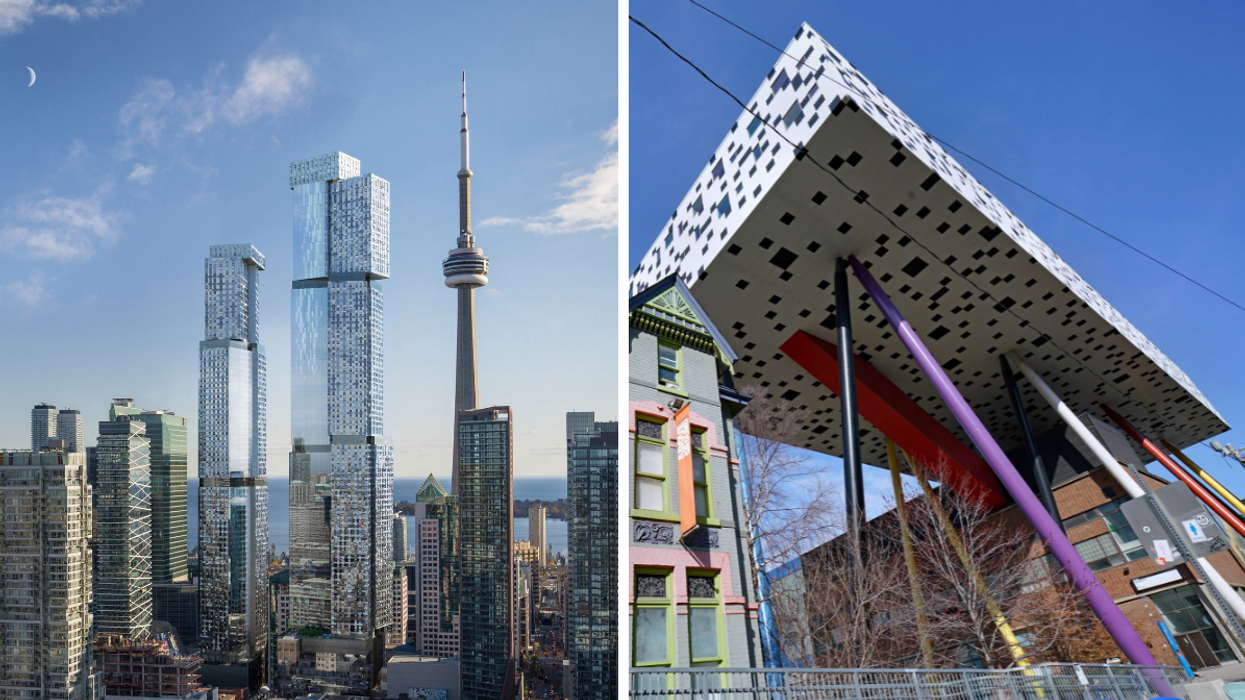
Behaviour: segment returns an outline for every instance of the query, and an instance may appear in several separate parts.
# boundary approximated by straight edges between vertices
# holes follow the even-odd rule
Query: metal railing
[[[1141,666],[1125,664],[1082,664],[1054,663],[1004,670],[954,669],[717,669],[695,668],[631,669],[630,698],[686,698],[698,700],[1146,700],[1160,696],[1184,697],[1181,686],[1188,680],[1181,668],[1174,666]]]

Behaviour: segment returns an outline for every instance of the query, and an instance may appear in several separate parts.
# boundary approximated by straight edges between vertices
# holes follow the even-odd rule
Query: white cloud
[[[138,5],[138,0],[88,0],[76,2],[49,2],[45,0],[0,0],[0,36],[13,35],[22,31],[40,17],[56,17],[74,22],[82,17],[95,18],[127,10]]]
[[[44,286],[43,277],[40,273],[34,273],[26,280],[16,280],[5,285],[4,289],[9,300],[29,309],[39,308],[50,297]]]
[[[286,56],[264,59],[253,58],[248,63],[246,74],[234,93],[222,103],[222,113],[229,122],[236,124],[244,123],[262,116],[274,116],[302,102],[311,83],[311,75],[306,65],[298,57]]]
[[[290,55],[250,59],[245,74],[235,86],[219,79],[225,68],[222,63],[209,70],[203,87],[180,94],[167,79],[149,79],[119,113],[119,120],[125,134],[120,149],[122,157],[130,157],[137,144],[157,145],[166,129],[172,124],[179,126],[181,133],[199,134],[221,119],[233,125],[242,125],[263,117],[276,116],[303,103],[312,84],[311,71],[299,57]]]
[[[0,249],[12,251],[28,257],[64,260],[91,257],[97,245],[112,244],[120,234],[115,225],[124,217],[121,213],[104,211],[97,198],[81,198],[47,197],[38,201],[19,204],[7,219],[10,224],[0,229]]]
[[[618,226],[618,199],[619,155],[616,149],[618,138],[618,126],[616,121],[600,135],[602,140],[616,148],[599,161],[592,172],[567,174],[560,184],[566,194],[561,197],[567,201],[551,209],[546,215],[518,219],[509,217],[492,217],[481,221],[480,227],[521,224],[524,230],[540,234],[564,234],[596,230],[615,231]]]
[[[149,184],[153,175],[156,167],[152,165],[147,165],[137,164],[127,178],[137,181],[144,184]]]

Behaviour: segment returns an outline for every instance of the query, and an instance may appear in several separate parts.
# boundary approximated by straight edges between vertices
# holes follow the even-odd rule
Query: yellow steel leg
[[[908,571],[916,615],[921,651],[925,668],[934,668],[932,648],[923,596],[921,591],[913,543],[907,517],[906,506],[894,443],[887,437],[886,446],[896,504],[896,511],[900,526],[905,559]]]
[[[988,589],[987,585],[978,568],[968,555],[957,533],[929,484],[923,468],[904,451],[904,456],[932,508],[933,508],[948,538],[983,599],[1017,666],[1028,666],[1029,662],[1024,658],[1024,652],[1005,617]]]
[[[1238,511],[1241,515],[1245,517],[1245,505],[1240,500],[1227,490],[1189,458],[1173,445],[1164,439],[1159,440],[1167,450],[1173,454],[1187,466],[1199,477],[1216,491]]]

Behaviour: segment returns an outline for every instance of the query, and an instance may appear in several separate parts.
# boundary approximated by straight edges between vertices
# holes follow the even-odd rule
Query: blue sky
[[[268,257],[261,278],[261,337],[269,359],[269,474],[285,475],[289,437],[289,319],[292,231],[288,166],[292,162],[340,149],[391,183],[391,280],[386,283],[386,432],[395,439],[397,475],[447,474],[452,421],[455,293],[444,286],[440,264],[456,237],[460,71],[468,71],[475,234],[492,263],[489,285],[477,292],[481,402],[511,405],[516,424],[515,476],[551,476],[565,473],[564,413],[588,409],[609,420],[617,414],[617,13],[609,3],[550,2],[539,12],[509,3],[142,3],[123,0],[0,0],[0,128],[5,166],[0,172],[0,365],[4,367],[0,447],[29,447],[29,408],[40,401],[82,409],[90,445],[113,396],[133,396],[141,407],[170,409],[190,418],[191,475],[194,471],[199,339],[203,338],[203,261],[211,244],[250,242]],[[39,76],[30,88],[28,66]]]
[[[895,3],[733,2],[705,0],[705,4],[781,48],[806,20],[920,126],[1245,306],[1245,278],[1241,274],[1241,223],[1245,218],[1245,176],[1239,165],[1245,158],[1240,116],[1245,110],[1245,45],[1239,41],[1245,8],[1234,4],[1162,5],[1155,3]],[[1240,361],[1245,334],[1245,314],[1037,200],[963,158],[958,160],[1187,373],[1229,424],[1245,428],[1245,386]],[[629,264],[632,270],[738,115],[740,108],[634,24],[630,29]],[[775,51],[688,2],[632,0],[629,11],[743,100],[753,93],[777,58]],[[1245,470],[1201,446],[1186,452],[1237,494],[1245,490]],[[891,489],[886,471],[871,469],[865,475],[873,516]],[[1220,441],[1245,444],[1244,428],[1220,436]],[[839,460],[821,458],[839,479]]]

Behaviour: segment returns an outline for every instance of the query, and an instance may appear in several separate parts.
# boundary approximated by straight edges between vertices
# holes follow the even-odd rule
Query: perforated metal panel
[[[1076,412],[1096,411],[1104,401],[1154,438],[1164,437],[1180,448],[1227,430],[1227,425],[1179,368],[823,39],[804,25],[749,104],[769,120],[758,124],[748,112],[740,116],[632,275],[630,293],[634,295],[671,273],[681,276],[741,357],[734,367],[736,386],[753,384],[812,413],[795,444],[837,456],[842,450],[837,397],[777,349],[798,330],[832,340],[837,321],[832,283],[835,258],[854,254],[871,270],[1004,450],[1021,444],[1021,437],[1000,374],[998,355],[1014,348]],[[851,279],[855,350],[967,444],[966,435],[856,279]],[[1021,385],[1036,433],[1058,425],[1054,412],[1023,379]],[[864,460],[885,465],[884,436],[867,424],[861,434]]]

